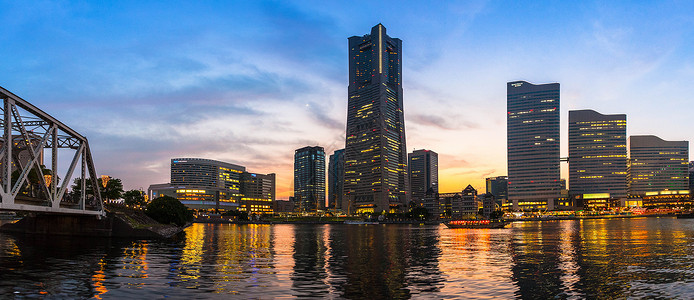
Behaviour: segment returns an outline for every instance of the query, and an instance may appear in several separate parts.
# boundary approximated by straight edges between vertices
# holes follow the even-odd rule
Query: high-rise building
[[[671,191],[689,191],[688,166],[688,141],[665,141],[656,136],[650,135],[641,135],[639,136],[630,136],[628,142],[628,191],[630,195],[639,196],[643,196],[650,192]]]
[[[411,199],[421,204],[428,190],[438,194],[438,155],[435,151],[421,149],[423,150],[416,150],[408,154],[408,166],[410,179]]]
[[[192,209],[203,209],[230,210],[237,209],[240,205],[240,198],[241,194],[240,185],[240,176],[245,171],[245,167],[214,160],[198,158],[175,158],[171,160],[171,182],[168,189],[165,187],[159,191],[166,191],[161,195],[168,195],[176,198],[182,203]],[[155,199],[158,195],[150,195]]]
[[[555,200],[561,196],[560,170],[560,88],[559,83],[555,83],[536,85],[523,81],[507,82],[507,119],[508,199],[513,202],[513,210],[540,209],[553,209]]]
[[[214,160],[198,158],[173,158],[171,162],[171,182],[164,184],[154,184],[149,187],[148,192],[151,199],[166,195],[176,198],[183,204],[192,209],[207,210],[235,210],[246,211],[250,213],[272,213],[272,202],[275,198],[275,174],[266,175],[246,172],[245,167]]]
[[[330,155],[328,169],[328,207],[332,209],[341,209],[343,200],[344,192],[343,185],[344,187],[345,162],[344,149],[335,150],[334,154]]]
[[[508,176],[498,176],[494,177],[490,177],[485,179],[486,183],[486,194],[492,194],[500,207],[505,204],[508,198],[507,196],[508,192]]]
[[[308,146],[295,150],[294,165],[294,198],[299,204],[300,212],[314,212],[325,207],[325,153],[323,148],[319,146],[312,147]]]
[[[342,209],[349,213],[359,213],[404,210],[409,200],[409,177],[407,173],[407,158],[403,109],[402,76],[402,40],[388,36],[384,25],[378,24],[371,29],[371,33],[363,36],[354,36],[349,38],[349,65],[348,112],[346,128],[345,169],[345,194],[347,206]]]
[[[569,186],[571,195],[598,194],[609,194],[608,198],[618,199],[627,197],[627,158],[626,114],[604,115],[592,110],[569,111]]]
[[[689,185],[690,195],[693,194],[692,191],[694,191],[694,161],[690,161],[692,162],[689,162]]]
[[[239,185],[240,174],[245,171],[245,167],[214,160],[198,158],[175,158],[171,160],[171,183],[175,185],[201,186],[225,188],[236,194],[240,193],[240,183]]]
[[[242,196],[239,210],[257,214],[272,213],[275,199],[276,181],[276,176],[274,173],[266,174],[243,172],[241,178],[241,188]]]

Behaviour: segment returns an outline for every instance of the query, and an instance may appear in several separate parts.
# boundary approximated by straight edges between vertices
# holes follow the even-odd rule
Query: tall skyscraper
[[[403,107],[402,72],[401,60],[402,40],[388,36],[383,25],[379,24],[371,29],[371,33],[363,36],[354,36],[349,38],[349,66],[348,111],[346,128],[345,169],[345,193],[347,206],[342,209],[349,213],[392,211],[404,210],[409,199],[409,178],[407,174],[407,158]]]
[[[523,81],[507,82],[507,109],[508,199],[513,202],[513,210],[540,209],[554,209],[554,200],[561,196],[560,170],[560,88],[559,83],[555,83],[536,85]]]
[[[608,198],[623,198],[627,196],[627,183],[626,176],[627,172],[626,133],[626,114],[604,115],[592,110],[569,111],[569,186],[571,195],[596,194],[610,194]]]
[[[328,207],[334,209],[341,209],[344,195],[344,188],[345,162],[344,149],[335,150],[334,154],[330,155],[328,169]]]
[[[295,201],[299,202],[299,207],[302,212],[314,212],[325,207],[325,153],[322,147],[317,146],[313,147],[306,147],[295,150],[294,171],[294,195]]]
[[[657,192],[666,190],[677,191],[689,190],[688,169],[688,141],[665,141],[656,136],[650,135],[643,135],[639,136],[630,136],[628,142],[628,190],[630,195],[642,196],[649,192]]]
[[[411,199],[417,203],[421,203],[430,188],[434,193],[438,193],[438,155],[435,151],[421,149],[423,150],[416,150],[408,154],[408,166],[410,179]]]
[[[505,204],[508,199],[508,176],[498,176],[496,177],[490,177],[485,179],[486,183],[486,193],[494,195],[496,201],[499,206]]]

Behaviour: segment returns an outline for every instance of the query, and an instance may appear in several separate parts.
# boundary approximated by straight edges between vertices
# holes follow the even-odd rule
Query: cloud
[[[417,114],[408,115],[408,120],[418,124],[437,128],[447,130],[456,130],[465,128],[470,129],[479,128],[479,125],[470,121],[460,120],[459,117],[450,117],[446,118],[442,116],[433,115]]]
[[[335,119],[330,116],[334,114],[331,114],[324,106],[316,102],[312,102],[306,105],[310,112],[312,117],[322,125],[332,129],[340,130],[344,130],[346,128],[346,124]]]

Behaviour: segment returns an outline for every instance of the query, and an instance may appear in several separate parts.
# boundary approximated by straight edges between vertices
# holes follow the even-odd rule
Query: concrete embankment
[[[34,234],[51,235],[74,236],[108,237],[145,239],[168,238],[182,231],[184,227],[160,224],[148,217],[142,213],[117,211],[119,212],[108,212],[105,217],[98,218],[94,216],[63,215],[49,214],[38,214],[27,216],[18,221],[1,226],[0,231],[21,234]]]

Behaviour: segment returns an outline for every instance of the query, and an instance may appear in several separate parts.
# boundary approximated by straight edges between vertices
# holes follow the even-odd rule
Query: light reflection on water
[[[536,299],[559,298],[694,298],[694,220],[680,220],[672,218],[641,218],[636,219],[566,221],[514,223],[511,228],[495,230],[449,229],[442,226],[398,225],[257,225],[195,224],[175,241],[129,241],[106,239],[55,238],[0,235],[0,295],[16,297],[46,295],[58,298],[247,298],[262,299],[301,298],[403,299],[408,298],[513,298]]]

